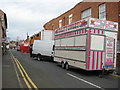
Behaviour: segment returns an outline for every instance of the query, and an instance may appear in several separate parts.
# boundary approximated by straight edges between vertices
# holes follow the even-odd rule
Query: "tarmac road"
[[[30,57],[28,53],[23,53],[15,50],[11,50],[11,52],[14,56],[21,64],[29,76],[30,78],[37,87],[38,88],[89,88],[106,89],[118,89],[118,81],[119,77],[115,77],[110,75],[107,75],[102,78],[99,78],[98,76],[98,72],[87,72],[83,70],[76,68],[71,68],[68,70],[62,69],[59,65],[59,64],[55,62],[45,61],[38,61]],[[9,76],[10,75],[6,69],[4,64],[6,63],[4,61],[3,63],[4,66],[3,71],[4,71],[3,74],[4,78],[3,79],[3,86],[4,88],[8,87],[9,88],[10,86],[7,82],[9,79],[10,78],[6,76]],[[15,76],[15,72],[10,73],[13,74],[13,83],[17,84],[15,87],[20,88],[20,85],[18,84],[16,83],[19,83],[17,77]],[[23,81],[21,77],[20,80],[22,82],[22,86],[25,88],[28,86],[25,86],[24,79]],[[10,64],[12,61],[13,60],[9,60]],[[15,68],[12,65],[11,63],[12,68]],[[18,69],[18,74],[20,74]],[[10,54],[9,52],[8,54]],[[7,81],[6,78],[7,77]]]

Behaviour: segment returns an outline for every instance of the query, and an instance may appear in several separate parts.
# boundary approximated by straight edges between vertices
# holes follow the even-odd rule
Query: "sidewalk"
[[[17,76],[15,70],[14,65],[12,61],[12,59],[10,55],[10,51],[8,51],[4,54],[6,55],[3,55],[2,62],[2,88],[20,88],[20,85],[19,85]]]

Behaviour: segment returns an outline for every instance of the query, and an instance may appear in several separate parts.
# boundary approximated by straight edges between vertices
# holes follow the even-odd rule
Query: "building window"
[[[88,9],[82,12],[82,19],[86,19],[90,17],[91,17],[91,8]]]
[[[106,4],[101,4],[99,7],[99,19],[103,19],[106,20]]]
[[[72,14],[70,15],[69,16],[69,24],[73,23],[72,22],[72,18],[73,14]]]
[[[62,26],[62,20],[59,20],[59,28],[63,27]]]

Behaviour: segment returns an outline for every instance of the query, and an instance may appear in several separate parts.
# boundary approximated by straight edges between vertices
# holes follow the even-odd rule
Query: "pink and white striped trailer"
[[[104,20],[102,20],[94,18],[88,18],[90,19],[82,20],[78,21],[74,23],[71,24],[73,25],[69,25],[65,26],[70,28],[66,29],[62,31],[61,29],[59,29],[55,30],[55,37],[54,35],[55,42],[54,61],[59,62],[61,63],[62,67],[68,69],[69,67],[69,65],[77,67],[82,69],[89,70],[104,70],[102,69],[112,70],[116,68],[116,53],[117,39],[118,27],[118,23]],[[73,27],[70,27],[71,26]]]

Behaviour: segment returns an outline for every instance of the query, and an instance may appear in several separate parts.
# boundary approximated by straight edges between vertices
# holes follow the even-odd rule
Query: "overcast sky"
[[[54,18],[55,18],[67,11],[73,7],[82,0],[0,0],[0,9],[5,12],[7,16],[8,22],[7,36],[10,37],[10,40],[16,40],[17,36],[19,37],[19,40],[26,39],[26,37],[27,31],[30,36],[34,34],[34,33],[38,33],[39,31],[43,29],[43,25]]]

